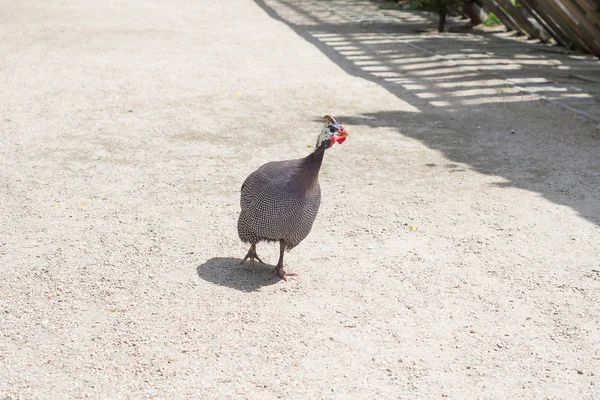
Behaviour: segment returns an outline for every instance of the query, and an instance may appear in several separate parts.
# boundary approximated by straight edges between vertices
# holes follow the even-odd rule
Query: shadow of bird
[[[245,292],[257,291],[262,287],[274,284],[280,281],[280,277],[272,277],[270,269],[262,267],[259,262],[252,268],[240,266],[241,259],[229,257],[213,257],[197,267],[197,273],[200,278],[208,282]]]

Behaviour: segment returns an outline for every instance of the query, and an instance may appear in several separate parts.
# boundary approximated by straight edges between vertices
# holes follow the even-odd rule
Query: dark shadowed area
[[[197,267],[197,272],[199,277],[208,282],[246,292],[251,292],[260,289],[261,287],[274,284],[280,281],[280,277],[272,277],[271,271],[273,267],[256,262],[254,268],[249,267],[251,263],[247,262],[243,265],[240,265],[241,259],[226,257],[216,257],[208,260]]]

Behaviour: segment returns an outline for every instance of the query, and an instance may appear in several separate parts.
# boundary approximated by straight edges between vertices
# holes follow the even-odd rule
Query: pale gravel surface
[[[314,34],[293,23],[294,13],[310,20],[310,13],[282,9],[280,0],[100,2],[91,0],[1,1],[0,26],[0,399],[112,398],[504,398],[600,398],[600,140],[596,124],[550,104],[511,92],[506,101],[461,102],[445,89],[437,93],[450,107],[431,105],[431,97],[414,95],[414,87],[397,85],[362,68],[313,41]],[[324,113],[339,117],[351,133],[349,141],[328,151],[321,174],[323,198],[320,214],[308,239],[286,256],[287,269],[300,274],[288,282],[268,281],[269,267],[241,268],[236,265],[247,249],[236,236],[240,186],[245,176],[266,161],[304,156],[315,140]],[[257,252],[266,262],[276,263],[277,246],[261,244]],[[564,63],[592,62],[556,55]],[[393,45],[400,55],[415,48]],[[408,68],[401,77],[421,78]],[[352,26],[333,20],[344,30]]]

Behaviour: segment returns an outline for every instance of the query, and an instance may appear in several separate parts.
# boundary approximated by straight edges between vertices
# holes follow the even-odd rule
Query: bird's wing
[[[263,196],[269,194],[274,190],[277,191],[277,188],[281,188],[285,186],[285,182],[290,179],[290,176],[297,164],[297,160],[289,160],[287,161],[279,161],[266,163],[248,176],[242,185],[241,190],[241,196],[240,203],[242,210],[251,208],[254,203],[260,199],[259,195]]]

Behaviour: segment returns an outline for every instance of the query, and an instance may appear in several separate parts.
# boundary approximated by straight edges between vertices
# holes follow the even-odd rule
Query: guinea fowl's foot
[[[248,252],[245,257],[240,264],[240,265],[244,264],[247,259],[250,259],[250,263],[252,268],[254,268],[254,261],[255,259],[264,264],[264,263],[258,256],[256,252],[256,247],[253,243],[250,248]]]
[[[282,265],[277,265],[273,270],[270,279],[271,279],[277,276],[283,280],[286,281],[288,276],[296,276],[299,274],[295,273],[290,273],[292,272],[286,273],[284,270]]]

